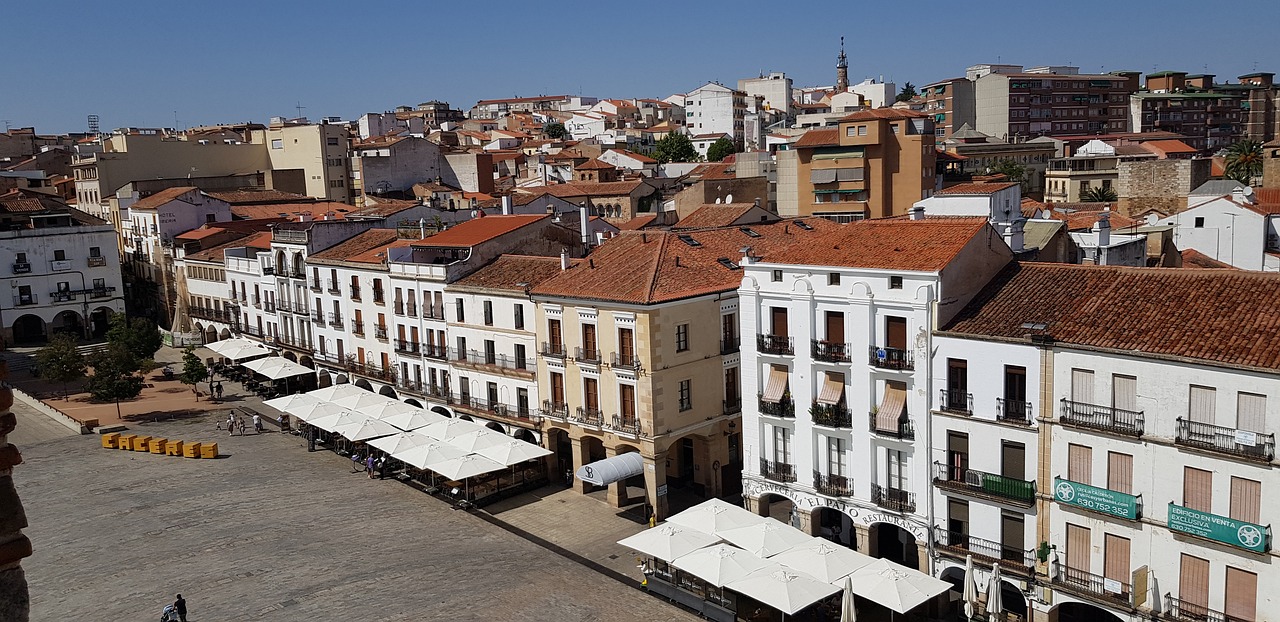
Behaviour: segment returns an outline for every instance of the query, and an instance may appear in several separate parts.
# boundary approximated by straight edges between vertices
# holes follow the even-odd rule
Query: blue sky
[[[305,116],[355,118],[364,113],[439,98],[465,110],[479,99],[565,93],[607,97],[663,97],[714,80],[729,84],[764,71],[784,71],[799,85],[832,84],[839,37],[845,35],[852,82],[873,76],[916,85],[963,74],[965,66],[986,62],[1076,65],[1087,71],[1176,69],[1217,74],[1219,81],[1256,70],[1280,72],[1280,51],[1257,37],[1280,21],[1280,1],[1238,0],[1225,12],[1188,0],[1079,0],[1067,4],[997,0],[978,2],[756,2],[752,1],[614,2],[328,2],[164,0],[42,0],[11,2],[5,9],[5,59],[0,70],[0,120],[46,132],[84,131],[86,114],[100,114],[103,127],[173,126],[176,112],[179,125],[265,120],[274,115],[294,115],[300,101]]]

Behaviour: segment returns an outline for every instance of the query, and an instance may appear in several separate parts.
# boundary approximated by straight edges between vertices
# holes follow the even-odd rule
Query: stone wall
[[[1186,209],[1186,198],[1190,192],[1210,178],[1211,161],[1207,158],[1187,160],[1146,160],[1119,163],[1117,189],[1118,198],[1117,209],[1120,213],[1131,216],[1143,214],[1151,210],[1157,210],[1166,216]]]
[[[29,595],[21,560],[31,555],[32,551],[31,543],[22,531],[28,523],[12,479],[13,467],[22,463],[22,458],[17,448],[7,442],[7,437],[16,427],[16,416],[10,409],[13,403],[13,392],[6,386],[0,386],[0,621],[25,622],[29,619]],[[0,362],[0,380],[7,376],[7,366]]]
[[[1264,147],[1264,153],[1262,183],[1262,187],[1273,188],[1280,188],[1280,148],[1274,147]]]

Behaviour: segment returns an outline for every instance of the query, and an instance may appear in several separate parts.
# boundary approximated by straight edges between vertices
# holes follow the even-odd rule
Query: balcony
[[[570,421],[583,425],[599,427],[603,426],[603,416],[601,410],[594,408],[586,408],[581,406],[576,409],[575,414],[570,416]]]
[[[307,278],[304,270],[296,268],[287,275],[291,278],[303,280]]]
[[[530,373],[536,371],[536,359],[518,358],[514,356],[484,351],[472,350],[460,351],[456,349],[450,349],[449,359],[462,363],[474,366],[485,366]]]
[[[319,312],[315,313],[311,319],[314,324],[318,326],[325,326],[325,321],[324,314]]]
[[[361,287],[357,285],[350,285],[350,300],[358,302],[361,301]]]
[[[939,406],[940,411],[968,416],[972,415],[973,409],[973,398],[972,394],[961,390],[945,389],[940,389]]]
[[[894,438],[901,440],[914,440],[914,429],[913,424],[909,418],[905,413],[897,419],[896,424],[878,421],[877,413],[870,413],[870,431],[878,435]]]
[[[277,346],[285,347],[310,353],[311,349],[311,344],[301,338],[285,336],[276,336],[271,338],[272,343]],[[256,331],[249,331],[253,334],[256,334]]]
[[[95,257],[91,256],[86,259],[86,263],[87,267],[102,267],[106,266],[106,258],[101,256]]]
[[[760,462],[760,471],[762,476],[766,479],[777,482],[786,483],[793,483],[797,481],[796,470],[793,464],[771,461],[761,457]]]
[[[795,418],[795,410],[794,403],[789,395],[782,398],[777,402],[764,401],[762,393],[759,396],[759,413],[764,415],[787,418]]]
[[[1005,546],[1000,543],[959,532],[946,530],[941,525],[933,529],[935,544],[939,552],[954,558],[963,560],[969,555],[973,555],[974,561],[987,565],[998,563],[1004,569],[1028,576],[1034,573],[1036,559],[1034,551]]]
[[[815,339],[811,341],[811,353],[814,360],[825,362],[846,363],[851,362],[851,344],[845,343],[832,342]]]
[[[395,315],[404,316],[404,303],[397,299],[394,303],[394,311]]]
[[[1100,405],[1071,401],[1064,398],[1061,402],[1060,421],[1065,424],[1100,430],[1115,434],[1138,437],[1142,436],[1144,428],[1144,416],[1142,411],[1131,411]]]
[[[722,412],[725,416],[740,414],[742,405],[740,399],[735,398],[731,400],[722,400]]]
[[[372,290],[373,300],[374,304],[381,305],[385,305],[385,292],[381,289],[375,288]]]
[[[1059,562],[1054,562],[1052,571],[1051,582],[1055,585],[1072,592],[1088,597],[1100,598],[1127,606],[1130,602],[1131,585],[1120,580],[1110,579],[1082,570],[1070,568]]]
[[[853,483],[851,479],[847,477],[839,475],[832,475],[824,476],[820,472],[815,470],[813,473],[813,484],[816,491],[820,494],[836,497],[848,497],[853,496]]]
[[[382,340],[388,340],[388,330],[386,325],[375,325],[374,328],[375,334],[375,338]]]
[[[421,348],[422,350],[423,356],[430,358],[441,360],[448,360],[448,348],[442,345],[435,345],[428,343],[424,343]]]
[[[565,358],[566,354],[565,346],[561,343],[556,343],[542,342],[539,352],[545,357],[557,358],[561,359]]]
[[[265,313],[274,313],[276,308],[274,301],[268,300],[263,304],[263,309]]]
[[[882,486],[872,483],[872,502],[881,507],[893,511],[908,513],[915,512],[916,502],[914,493],[892,487]]]
[[[620,353],[616,352],[612,354],[612,367],[625,369],[634,371],[640,369],[641,365],[639,358],[632,353]]]
[[[309,285],[309,289],[314,292],[322,292],[322,287],[320,280],[312,280]]]
[[[731,337],[724,337],[720,342],[720,355],[726,355],[738,352],[740,348],[740,339],[735,336]]]
[[[417,317],[417,305],[411,301],[406,306],[406,315],[409,317]]]
[[[815,401],[811,404],[810,413],[812,422],[816,425],[832,428],[852,428],[852,416],[850,410],[844,404],[826,405]]]
[[[339,283],[335,280],[331,279],[327,281],[327,293],[335,295],[341,295],[341,289]]]
[[[575,351],[574,360],[578,362],[598,365],[601,361],[600,351],[596,349],[589,349],[581,347],[575,347]]]
[[[791,337],[768,335],[757,335],[757,348],[758,352],[763,354],[786,355],[794,355],[793,339]]]
[[[351,331],[353,334],[363,336],[364,334],[364,322],[356,320],[351,320]]]
[[[334,328],[341,329],[344,324],[342,315],[340,313],[336,313],[330,312],[328,315],[329,325]]]
[[[17,262],[12,265],[12,270],[13,274],[25,274],[31,272],[31,264],[28,262]]]
[[[1275,442],[1274,433],[1261,433],[1219,426],[1190,420],[1179,417],[1176,421],[1176,443],[1182,445],[1252,460],[1269,462],[1275,458]]]
[[[59,303],[72,302],[76,300],[76,294],[69,291],[56,291],[50,293],[50,302],[55,303]]]
[[[23,295],[22,294],[13,296],[13,302],[15,306],[30,306],[38,304],[38,296],[35,294]]]
[[[204,307],[189,307],[188,314],[192,317],[201,319],[210,320],[226,323],[235,323],[238,317],[234,312]]]
[[[1029,425],[1033,422],[1032,415],[1032,403],[1030,402],[997,398],[997,402],[996,419],[1002,422],[1025,425]]]
[[[606,421],[603,427],[619,432],[639,437],[644,436],[639,419],[635,416],[613,415],[610,420]]]
[[[553,419],[566,420],[568,416],[568,408],[567,404],[559,402],[553,402],[549,400],[543,400],[540,412],[541,416]]]
[[[972,469],[934,462],[934,483],[941,488],[988,499],[1008,501],[1029,507],[1034,504],[1037,488],[1036,483]]]
[[[420,356],[420,343],[416,341],[411,341],[400,339],[396,339],[394,343],[394,350],[399,355],[403,355]]]
[[[900,370],[914,370],[913,354],[908,350],[886,347],[870,346],[869,351],[869,364],[879,369]]]
[[[1225,613],[1173,597],[1167,592],[1164,597],[1165,610],[1161,615],[1161,619],[1185,622],[1247,622],[1246,620],[1225,614]]]
[[[251,303],[254,308],[261,309],[262,307],[262,300],[258,294],[253,294]]]

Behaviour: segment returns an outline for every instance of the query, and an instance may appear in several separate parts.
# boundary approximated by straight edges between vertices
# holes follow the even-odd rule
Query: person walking
[[[181,594],[177,594],[174,606],[180,622],[186,622],[187,609],[185,600]]]
[[[233,436],[235,433],[236,425],[236,421],[233,413],[228,418],[227,424],[229,436]]]
[[[374,479],[374,475],[375,459],[371,450],[365,461],[366,470],[369,479]]]
[[[252,418],[253,426],[256,434],[260,434],[262,432],[263,428],[261,417],[258,413],[255,413]]]

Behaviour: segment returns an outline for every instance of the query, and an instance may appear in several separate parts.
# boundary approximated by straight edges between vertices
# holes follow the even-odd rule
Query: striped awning
[[[771,367],[769,373],[764,391],[762,395],[762,399],[767,402],[774,403],[780,402],[787,388],[788,382],[788,374],[785,368]]]
[[[906,393],[904,389],[890,386],[886,386],[882,400],[877,411],[876,421],[878,430],[898,430],[899,422],[905,410]]]
[[[839,403],[844,393],[844,389],[843,374],[826,373],[824,379],[823,384],[819,392],[817,399],[818,403],[825,405],[834,405]]]

